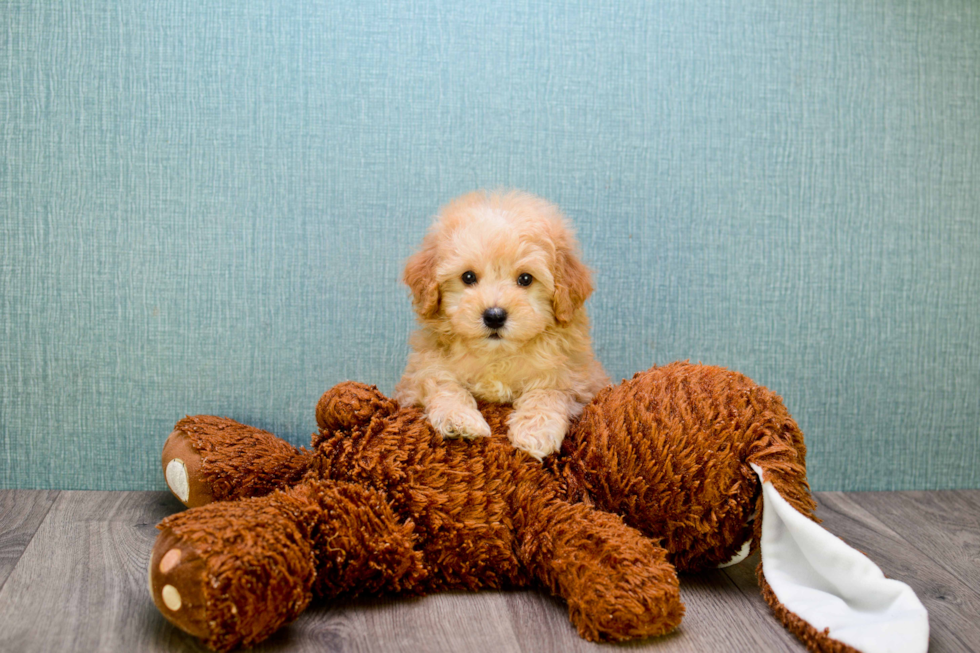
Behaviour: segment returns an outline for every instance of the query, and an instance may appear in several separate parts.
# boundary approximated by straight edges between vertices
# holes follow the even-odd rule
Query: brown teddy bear
[[[170,489],[191,509],[164,519],[150,560],[150,592],[164,617],[219,651],[255,644],[298,615],[312,599],[380,592],[419,594],[448,590],[542,586],[567,601],[571,623],[588,640],[622,640],[665,634],[678,626],[683,614],[676,571],[693,572],[739,560],[762,541],[759,575],[764,595],[782,622],[813,650],[867,650],[895,620],[918,624],[910,631],[899,628],[902,642],[922,640],[923,609],[906,585],[881,578],[875,566],[815,524],[804,464],[805,449],[801,432],[776,394],[733,372],[714,367],[677,363],[647,371],[599,393],[571,428],[559,453],[540,463],[506,441],[508,405],[480,404],[494,435],[471,441],[443,441],[417,408],[403,408],[373,387],[347,381],[326,392],[318,403],[311,451],[297,449],[267,432],[223,418],[200,416],[181,419],[164,447],[163,464]],[[825,549],[844,573],[813,571]],[[858,571],[862,588],[845,587]],[[850,613],[873,614],[870,626]]]

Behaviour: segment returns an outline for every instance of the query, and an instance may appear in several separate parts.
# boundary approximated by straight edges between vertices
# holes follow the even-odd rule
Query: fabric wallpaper
[[[298,444],[309,443],[318,395],[338,381],[356,378],[390,393],[403,368],[413,317],[399,271],[441,203],[472,188],[517,187],[558,202],[576,227],[597,288],[588,304],[597,354],[615,380],[672,360],[687,359],[734,368],[779,392],[807,435],[809,475],[815,490],[980,488],[980,4],[969,0],[928,3],[892,0],[572,2],[160,1],[8,2],[0,22],[0,488],[164,489],[158,453],[174,422],[185,414],[218,413],[271,430]]]

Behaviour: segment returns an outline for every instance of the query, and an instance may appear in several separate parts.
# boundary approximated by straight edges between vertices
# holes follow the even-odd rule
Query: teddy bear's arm
[[[293,485],[304,475],[309,464],[309,453],[304,449],[299,450],[269,432],[224,418],[200,415],[186,417],[178,422],[163,448],[162,463],[168,486],[177,498],[190,508],[213,502],[264,495],[275,489]]]
[[[316,407],[316,420],[321,431],[329,432],[338,431],[349,431],[354,428],[367,426],[372,420],[383,419],[398,409],[398,403],[384,395],[375,386],[353,381],[346,381],[336,385],[321,396]]]

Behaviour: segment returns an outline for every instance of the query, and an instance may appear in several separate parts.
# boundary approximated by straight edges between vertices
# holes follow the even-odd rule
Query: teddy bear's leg
[[[284,510],[288,504],[270,495],[256,499],[215,503],[192,509],[165,519],[158,527],[161,531],[152,550],[149,572],[150,591],[154,602],[164,617],[183,630],[202,639],[214,650],[227,650],[242,644],[249,645],[259,641],[296,617],[309,602],[315,573],[311,543],[290,513]],[[301,505],[292,505],[293,510],[301,510]]]
[[[314,595],[326,596],[383,590],[413,590],[426,573],[419,554],[413,550],[412,525],[401,522],[378,492],[348,483],[306,480],[297,487],[256,498],[214,503],[170,516],[157,527],[161,530],[152,552],[149,572],[150,594],[161,613],[178,627],[204,640],[212,649],[223,650],[256,644],[299,615]]]
[[[582,637],[591,641],[628,639],[666,634],[679,625],[684,612],[675,570],[667,560],[665,550],[638,531],[628,526],[617,516],[595,510],[585,505],[555,501],[548,505],[534,504],[532,498],[526,514],[521,554],[531,573],[568,602],[570,618]]]
[[[162,464],[168,486],[174,495],[188,507],[197,507],[211,502],[265,495],[275,489],[294,485],[305,473],[309,463],[308,452],[304,449],[299,450],[269,432],[225,418],[200,415],[186,417],[178,422],[163,447]]]

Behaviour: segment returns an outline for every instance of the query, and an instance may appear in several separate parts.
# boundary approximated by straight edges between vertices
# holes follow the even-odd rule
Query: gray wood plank
[[[425,651],[448,652],[522,651],[526,653],[567,653],[608,651],[608,646],[582,640],[568,620],[565,603],[540,591],[528,590],[511,592],[452,593],[407,600],[393,599],[361,600],[345,605],[314,605],[294,623],[254,650],[261,651]],[[749,608],[740,590],[719,571],[682,578],[682,593],[688,612],[680,629],[669,636],[619,645],[634,650],[647,650],[662,653],[699,653],[705,651],[802,651],[806,650],[768,614],[761,616]]]
[[[1,516],[21,515],[0,528],[0,541],[11,532],[26,543],[31,521],[40,523],[0,591],[0,650],[35,651],[204,651],[202,644],[166,623],[153,606],[146,591],[146,568],[158,520],[182,507],[166,493],[79,492],[29,493],[22,496],[0,495]],[[317,603],[255,651],[443,651],[483,653],[487,650],[543,653],[610,650],[580,639],[568,620],[565,604],[539,591],[440,594],[418,599],[381,598]],[[826,527],[860,549],[868,552],[887,574],[910,583],[931,612],[933,652],[980,650],[980,605],[969,582],[975,569],[967,569],[976,533],[967,517],[953,520],[975,496],[936,497],[931,493],[878,493],[871,497],[824,493],[818,495]],[[762,600],[753,574],[755,559],[724,570],[682,578],[682,595],[688,610],[680,630],[666,637],[625,644],[624,648],[673,653],[700,651],[803,651],[803,647],[781,627]],[[917,531],[915,512],[927,506],[922,533]],[[924,548],[917,550],[903,535]],[[44,505],[51,506],[42,522]],[[867,501],[870,512],[857,502]]]
[[[779,647],[773,647],[768,650],[797,650],[804,651],[805,647],[791,634],[780,623],[762,596],[756,574],[756,569],[761,557],[757,550],[745,560],[738,564],[721,570],[740,591],[744,605],[743,609],[750,607],[755,613],[765,619],[765,627],[776,632],[771,636],[779,641]]]
[[[867,510],[910,542],[924,555],[935,561],[976,592],[980,586],[980,490],[956,490],[950,491],[907,492],[875,492],[849,493],[847,497]]]
[[[0,592],[0,651],[88,651],[205,650],[196,642],[176,632],[162,618],[148,599],[146,570],[157,521],[180,507],[168,493],[122,492],[65,492],[60,493]]]
[[[345,601],[319,602],[312,605],[292,624],[284,628],[252,650],[263,652],[279,651],[319,653],[342,651],[351,653],[380,651],[395,652],[433,651],[439,653],[502,651],[520,651],[520,646],[514,635],[501,593],[486,592],[478,594],[446,593],[411,599],[399,599],[395,597],[366,598]]]
[[[976,509],[980,510],[980,489],[965,489],[961,490],[951,490],[963,500],[968,502],[973,505]],[[923,492],[923,494],[928,494],[931,492]],[[944,491],[936,491],[939,493],[946,492]]]
[[[685,606],[685,616],[679,629],[667,636],[621,644],[629,649],[676,653],[699,653],[706,651],[805,651],[805,647],[783,628],[768,611],[754,611],[740,589],[720,569],[708,572],[681,576],[681,596]],[[582,640],[568,620],[566,606],[561,601],[541,592],[508,593],[514,625],[523,649],[527,653],[559,653],[565,651],[598,651],[603,647]]]
[[[805,647],[783,628],[769,612],[755,610],[751,601],[742,589],[721,569],[699,574],[682,576],[681,594],[687,608],[684,620],[676,633],[671,636],[671,643],[683,647],[677,650],[696,652],[711,651],[805,651]]]
[[[50,509],[58,495],[58,491],[14,490],[0,490],[0,589],[3,585]]]
[[[824,520],[824,527],[870,557],[888,577],[899,579],[911,586],[930,614],[930,652],[935,653],[950,651],[980,652],[980,602],[975,591],[949,571],[911,543],[916,541],[914,535],[907,539],[888,526],[875,515],[860,505],[848,494],[832,492],[818,494],[818,516]],[[895,492],[879,498],[886,503],[901,504],[907,501],[905,492]],[[942,552],[934,552],[941,559]]]

